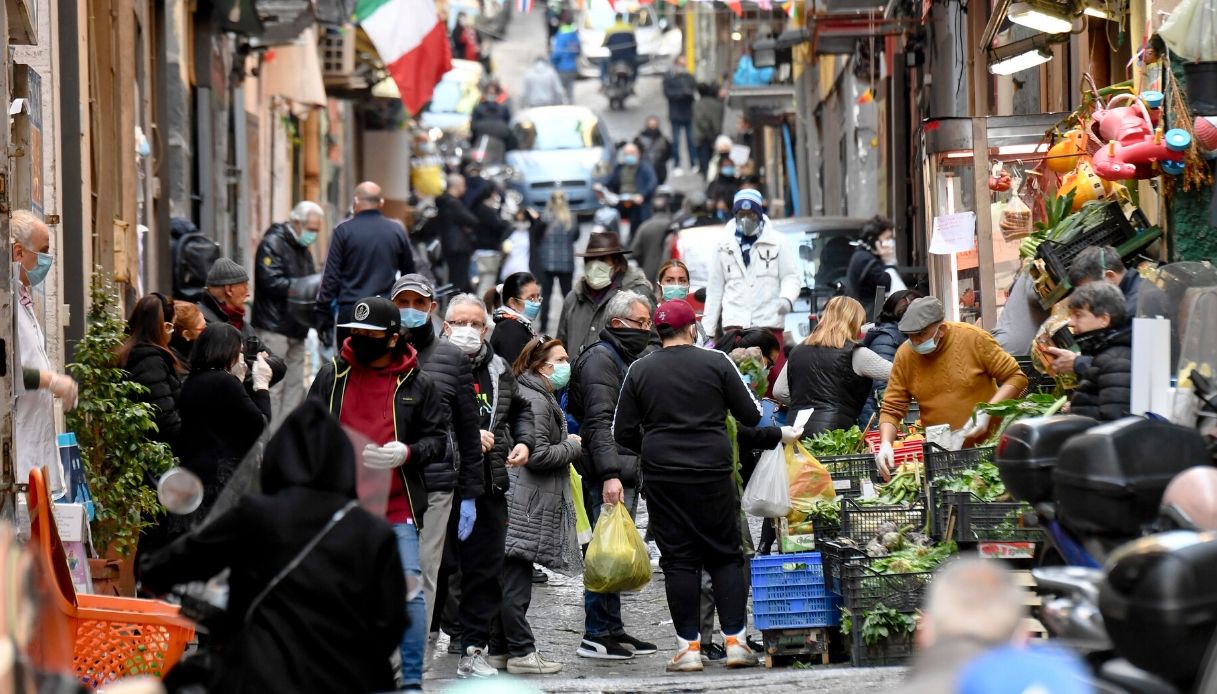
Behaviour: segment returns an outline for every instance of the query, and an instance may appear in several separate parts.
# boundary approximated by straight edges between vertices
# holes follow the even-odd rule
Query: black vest
[[[859,346],[848,342],[843,348],[835,348],[799,345],[790,354],[787,368],[791,399],[791,412],[814,408],[814,412],[804,430],[804,436],[810,436],[827,430],[848,428],[857,422],[872,384],[871,379],[855,374],[852,363],[852,353]]]

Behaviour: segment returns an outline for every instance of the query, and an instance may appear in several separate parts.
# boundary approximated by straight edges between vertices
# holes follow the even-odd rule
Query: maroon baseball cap
[[[665,302],[659,305],[654,314],[654,326],[667,326],[675,330],[680,330],[696,322],[696,315],[690,304],[683,300],[678,299]]]

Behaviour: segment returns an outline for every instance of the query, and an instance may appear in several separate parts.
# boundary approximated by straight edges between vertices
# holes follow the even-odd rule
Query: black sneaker
[[[532,573],[531,582],[534,584],[544,584],[548,582],[548,576],[542,571],[540,569],[534,568]]]
[[[752,650],[756,653],[765,653],[765,647],[760,643],[755,640],[749,635],[746,639],[746,645]]]
[[[577,651],[578,656],[587,658],[613,660],[626,660],[634,657],[635,652],[623,647],[614,637],[595,637],[585,634]]]
[[[711,662],[720,661],[726,658],[726,652],[722,645],[712,642],[709,644],[702,644],[701,649],[701,657],[704,662]]]
[[[649,655],[657,652],[657,645],[643,641],[631,636],[624,632],[619,634],[613,634],[611,637],[621,645],[630,650],[636,655]]]

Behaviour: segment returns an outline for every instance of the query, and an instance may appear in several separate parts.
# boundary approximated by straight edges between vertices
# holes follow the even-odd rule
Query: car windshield
[[[593,116],[554,115],[523,119],[513,126],[513,131],[518,144],[518,149],[542,151],[602,147],[604,143],[597,119]]]
[[[797,247],[797,267],[802,286],[815,290],[824,290],[831,289],[835,283],[843,281],[854,249],[851,243],[855,232],[845,229],[823,229],[812,231],[802,228],[785,228],[780,230],[789,236]]]
[[[428,110],[434,113],[454,113],[458,112],[463,93],[462,84],[458,79],[445,79],[435,86],[430,106]]]
[[[615,23],[615,16],[617,12],[606,0],[602,1],[591,2],[591,6],[584,12],[583,21],[584,28],[600,31],[606,30]],[[653,23],[653,16],[644,9],[628,12],[630,24],[636,28],[650,27]]]

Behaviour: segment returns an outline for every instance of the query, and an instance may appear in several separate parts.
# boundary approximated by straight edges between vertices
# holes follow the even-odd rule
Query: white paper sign
[[[976,220],[974,212],[970,211],[940,216],[934,218],[932,235],[929,252],[933,254],[946,255],[974,250],[976,246],[975,231]]]

